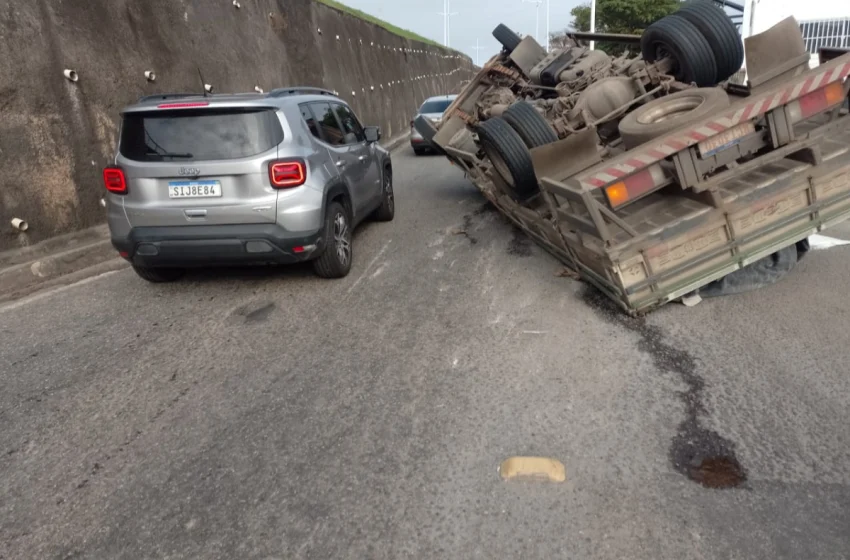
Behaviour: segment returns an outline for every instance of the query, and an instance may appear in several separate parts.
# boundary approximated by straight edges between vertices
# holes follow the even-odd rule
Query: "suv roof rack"
[[[326,89],[313,87],[296,87],[292,88],[277,88],[270,91],[267,95],[269,97],[282,97],[292,95],[322,95],[337,96],[333,92]]]
[[[155,94],[143,96],[138,99],[138,102],[153,100],[163,100],[181,98],[195,97],[205,95],[202,93],[162,93],[160,94]],[[207,94],[208,97],[211,94]]]

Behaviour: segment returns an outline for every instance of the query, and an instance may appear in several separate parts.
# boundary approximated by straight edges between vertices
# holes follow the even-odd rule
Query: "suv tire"
[[[132,267],[138,276],[147,281],[153,283],[164,283],[176,281],[182,277],[185,273],[185,269],[175,268],[152,268],[133,265]]]
[[[529,150],[519,134],[502,118],[496,117],[482,122],[477,129],[480,145],[496,171],[502,178],[516,197],[523,198],[535,194],[539,189]]]
[[[744,59],[744,51],[742,42],[734,24],[721,8],[712,2],[705,0],[691,0],[683,5],[676,14],[692,23],[704,37],[712,48],[717,63],[717,82],[725,81],[741,69]]]
[[[352,257],[352,239],[353,229],[350,214],[342,204],[334,201],[329,204],[325,218],[323,239],[324,247],[320,256],[313,263],[314,270],[317,275],[324,278],[341,278],[346,276],[351,269]]]
[[[549,144],[558,140],[558,136],[543,116],[538,113],[531,104],[524,101],[520,101],[510,106],[501,116],[519,135],[529,149]]]
[[[641,49],[644,60],[651,63],[668,54],[675,60],[678,68],[674,78],[685,83],[695,83],[699,87],[708,87],[717,84],[717,63],[711,46],[706,39],[692,23],[680,15],[672,14],[657,21],[647,28],[641,37]]]
[[[382,191],[381,204],[374,214],[374,218],[379,221],[389,222],[393,220],[395,207],[392,176],[392,170],[385,167],[382,179]]]

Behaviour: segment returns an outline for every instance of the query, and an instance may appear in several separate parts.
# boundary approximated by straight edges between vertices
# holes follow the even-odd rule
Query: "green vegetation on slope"
[[[330,7],[352,15],[383,28],[395,34],[405,38],[418,41],[432,45],[442,47],[439,43],[421,36],[412,32],[395,26],[387,22],[356,9],[350,7],[335,0],[315,0]]]

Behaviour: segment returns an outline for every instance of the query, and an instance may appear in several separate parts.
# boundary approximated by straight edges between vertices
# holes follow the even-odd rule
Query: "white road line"
[[[53,289],[36,294],[32,296],[21,299],[0,307],[0,313],[17,309],[27,304],[35,302],[50,296],[58,294],[73,288],[78,287],[123,271],[123,270],[109,271],[95,276],[84,279],[74,283],[57,287]]]
[[[812,249],[817,250],[826,249],[839,246],[850,245],[850,241],[835,238],[817,234],[809,236],[809,242]]]
[[[364,271],[360,276],[348,289],[347,294],[349,294],[358,286],[374,265],[383,254],[389,246],[391,244],[391,240],[388,240],[387,242],[373,259],[369,263]]]

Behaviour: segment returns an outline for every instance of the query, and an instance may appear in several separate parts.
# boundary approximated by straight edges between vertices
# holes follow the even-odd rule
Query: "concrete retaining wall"
[[[472,74],[472,61],[458,53],[402,38],[379,27],[310,0],[241,0],[238,10],[230,0],[9,0],[0,15],[0,251],[103,223],[101,170],[113,157],[120,108],[147,93],[201,91],[199,71],[216,92],[252,91],[256,85],[267,91],[280,86],[309,85],[333,89],[352,104],[364,123],[381,125],[386,139],[407,131],[412,114],[425,97],[451,91]],[[25,234],[15,233],[10,224],[12,217],[25,218],[31,229]],[[64,68],[76,70],[80,80],[74,83],[62,77]],[[155,70],[156,82],[145,81],[145,70]]]

